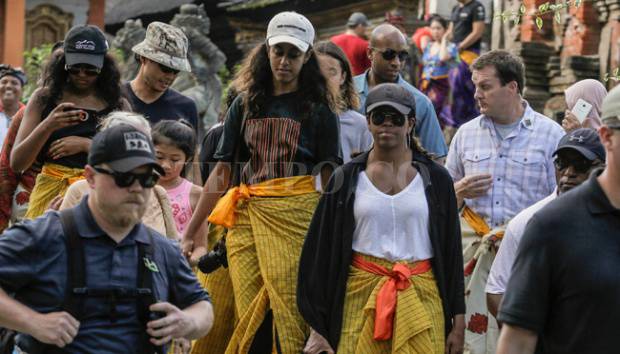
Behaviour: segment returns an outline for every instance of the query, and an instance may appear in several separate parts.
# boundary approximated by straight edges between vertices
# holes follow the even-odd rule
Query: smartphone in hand
[[[592,104],[580,98],[575,105],[571,111],[572,114],[579,120],[580,124],[584,124],[583,123],[593,107]]]
[[[72,111],[76,112],[77,115],[79,115],[79,119],[82,121],[84,121],[88,120],[89,116],[88,112],[87,112],[84,110],[78,108],[68,107],[63,110],[64,112],[68,112]]]

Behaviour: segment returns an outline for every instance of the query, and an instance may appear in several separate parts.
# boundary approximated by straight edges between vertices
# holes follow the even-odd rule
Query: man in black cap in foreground
[[[99,133],[93,140],[85,172],[91,191],[77,207],[61,212],[50,212],[34,220],[18,224],[0,236],[0,326],[17,331],[16,344],[24,353],[165,353],[166,346],[172,339],[183,338],[194,339],[204,336],[212,326],[213,314],[208,295],[199,284],[177,246],[140,222],[153,188],[164,169],[157,164],[151,139],[129,125],[120,125]]]
[[[605,98],[602,105],[602,125],[597,131],[606,152],[606,167],[593,172],[588,181],[559,197],[533,216],[526,228],[517,252],[512,272],[499,312],[498,320],[504,323],[499,340],[497,354],[533,353],[538,341],[542,342],[543,353],[614,353],[618,351],[618,319],[620,315],[620,307],[615,305],[620,297],[620,169],[620,87],[615,87]]]

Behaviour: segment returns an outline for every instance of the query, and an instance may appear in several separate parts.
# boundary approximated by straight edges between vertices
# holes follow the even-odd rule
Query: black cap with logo
[[[152,141],[146,134],[130,125],[124,124],[120,124],[97,133],[93,139],[89,153],[88,160],[88,165],[95,166],[106,163],[113,171],[124,173],[145,165],[153,167],[161,176],[166,175],[163,169],[157,162]]]
[[[80,64],[88,64],[96,67],[100,69],[103,67],[104,57],[108,49],[108,43],[103,33],[98,27],[90,25],[80,25],[72,28],[66,35],[64,41],[64,48],[66,63],[69,66]]]
[[[593,160],[597,158],[603,161],[605,161],[606,154],[605,149],[602,144],[596,131],[590,128],[580,128],[566,134],[561,139],[556,150],[553,154],[554,156],[562,150],[569,149],[575,150],[589,160]]]
[[[381,106],[389,106],[395,109],[401,113],[408,116],[413,111],[415,111],[415,99],[409,91],[400,85],[393,83],[385,83],[376,86],[370,90],[367,96],[365,104],[365,111],[367,115],[373,110]]]

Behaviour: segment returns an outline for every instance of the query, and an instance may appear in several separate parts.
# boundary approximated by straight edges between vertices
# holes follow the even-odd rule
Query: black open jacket
[[[352,245],[355,222],[353,213],[355,193],[359,175],[366,167],[369,153],[367,152],[335,170],[318,205],[309,228],[301,256],[297,292],[297,301],[300,312],[310,326],[329,341],[333,349],[337,348],[341,331],[344,300],[348,276],[353,254]],[[452,180],[446,169],[415,150],[411,162],[423,179],[429,211],[429,233],[434,254],[432,265],[443,307],[446,336],[452,328],[452,319],[456,314],[465,314],[463,263],[460,227],[456,199]]]

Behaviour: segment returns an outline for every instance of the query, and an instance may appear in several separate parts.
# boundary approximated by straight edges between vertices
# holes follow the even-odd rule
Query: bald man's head
[[[406,46],[406,39],[400,30],[396,27],[390,24],[381,24],[374,29],[371,34],[370,45],[374,47],[377,47],[388,39],[391,42],[400,43],[404,46]]]
[[[398,28],[389,24],[382,24],[375,28],[371,35],[370,43],[367,54],[371,62],[371,75],[375,84],[392,82],[396,82],[400,71],[408,54],[407,49],[407,43],[405,38]]]

